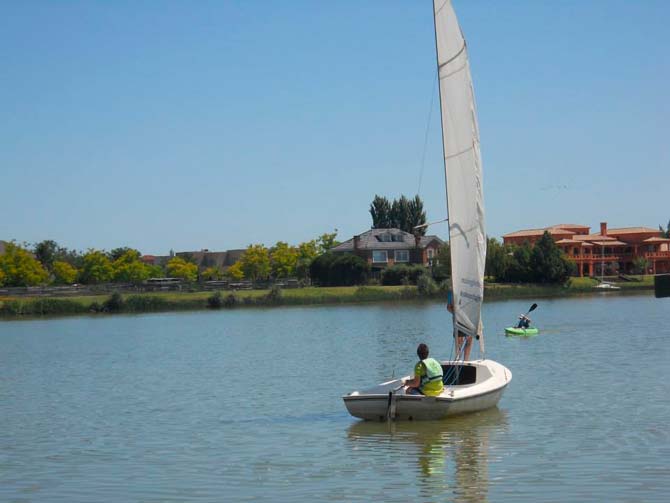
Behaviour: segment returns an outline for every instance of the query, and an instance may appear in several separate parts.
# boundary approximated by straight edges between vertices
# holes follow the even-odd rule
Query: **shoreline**
[[[446,295],[443,291],[432,295],[422,295],[415,286],[361,286],[357,287],[314,287],[280,290],[264,290],[180,292],[158,292],[70,297],[10,297],[0,298],[0,320],[12,320],[37,317],[121,314],[237,309],[252,307],[275,307],[321,305],[345,305],[389,302],[446,301]],[[582,283],[559,286],[554,285],[512,284],[486,283],[484,293],[484,300],[531,299],[602,295],[612,296],[638,294],[653,290],[653,283],[643,281],[632,284],[621,284],[620,291],[600,292]]]

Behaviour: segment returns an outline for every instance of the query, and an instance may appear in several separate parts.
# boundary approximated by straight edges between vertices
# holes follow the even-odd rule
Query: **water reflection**
[[[507,430],[507,417],[504,411],[494,408],[480,413],[461,416],[442,421],[427,421],[382,423],[362,421],[352,424],[348,431],[348,438],[354,450],[385,450],[384,457],[390,456],[393,463],[406,460],[408,464],[415,464],[416,482],[420,497],[432,500],[444,499],[460,502],[479,502],[488,501],[489,479],[488,466],[492,454],[489,448],[492,437]],[[399,475],[406,478],[408,471],[402,470]]]

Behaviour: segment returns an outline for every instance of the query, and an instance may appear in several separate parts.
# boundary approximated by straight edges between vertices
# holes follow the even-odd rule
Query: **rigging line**
[[[431,94],[431,98],[428,117],[425,133],[423,149],[421,163],[419,181],[417,195],[421,194],[421,188],[426,156],[428,139],[429,137],[430,126],[434,104],[435,89],[437,84],[438,79],[437,74],[433,80],[433,85]]]

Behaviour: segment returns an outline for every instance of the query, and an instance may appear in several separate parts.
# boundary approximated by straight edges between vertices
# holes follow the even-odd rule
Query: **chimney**
[[[358,250],[360,241],[360,235],[354,235],[353,242],[353,247],[354,251]]]
[[[415,240],[415,244],[416,248],[419,248],[420,246],[421,236],[419,234],[415,234],[414,236]]]
[[[601,236],[607,236],[607,222],[601,222],[600,225],[600,232]]]

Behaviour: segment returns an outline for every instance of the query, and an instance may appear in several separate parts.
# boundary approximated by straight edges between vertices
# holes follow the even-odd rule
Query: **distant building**
[[[164,267],[174,256],[192,260],[197,264],[201,271],[210,267],[216,267],[223,271],[238,261],[245,250],[239,249],[217,252],[210,252],[207,248],[199,251],[194,251],[178,252],[172,255],[165,256],[145,255],[141,257],[142,261],[148,264]]]
[[[556,243],[577,266],[579,276],[596,276],[605,274],[632,273],[637,260],[642,258],[648,261],[648,273],[670,273],[670,239],[663,237],[659,230],[645,227],[636,227],[608,229],[606,222],[601,222],[599,233],[590,234],[590,226],[571,224],[561,224],[541,229],[522,230],[503,235],[503,243],[520,245],[527,240],[532,246],[547,231]]]
[[[2,240],[0,240],[0,255],[4,254],[6,249],[6,245],[10,243],[7,242]]]
[[[372,229],[348,240],[331,249],[332,253],[352,253],[366,260],[370,265],[373,271],[380,271],[385,268],[397,264],[420,264],[428,267],[437,254],[439,249],[444,243],[439,237],[433,235],[429,236],[416,236],[395,228],[390,229]]]

